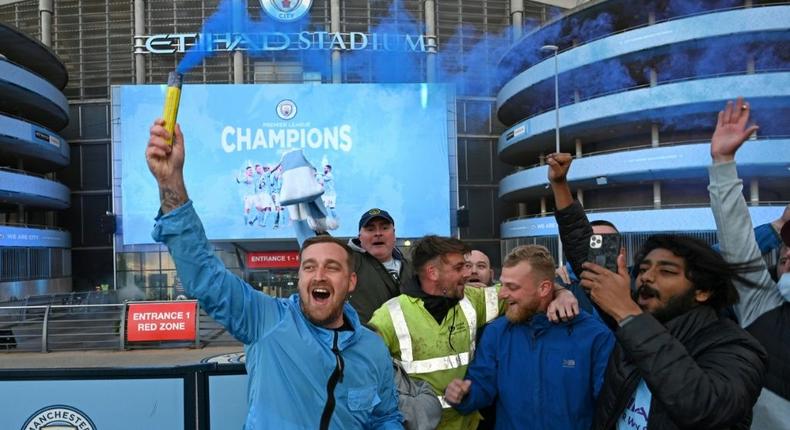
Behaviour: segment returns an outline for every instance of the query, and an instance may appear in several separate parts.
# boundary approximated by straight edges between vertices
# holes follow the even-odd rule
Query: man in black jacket
[[[616,332],[617,345],[610,358],[603,386],[599,396],[593,428],[597,430],[630,429],[748,429],[751,422],[751,411],[762,386],[767,357],[761,345],[733,322],[719,317],[719,310],[739,300],[732,280],[747,281],[739,274],[750,268],[728,264],[708,244],[689,237],[665,235],[654,235],[649,238],[635,259],[638,268],[635,297],[631,295],[631,281],[622,252],[618,259],[618,273],[613,272],[592,263],[583,263],[581,285],[590,290],[592,300],[620,325]]]
[[[614,331],[617,327],[617,323],[599,309],[593,310],[594,305],[589,299],[587,295],[578,285],[578,274],[582,273],[582,264],[587,260],[589,241],[592,234],[616,234],[620,232],[611,222],[603,220],[589,221],[580,202],[574,199],[567,181],[567,177],[573,159],[570,153],[553,153],[548,156],[546,161],[548,165],[548,178],[554,197],[556,209],[554,215],[557,223],[563,250],[568,262],[567,266],[562,266],[558,271],[561,285],[571,291],[577,299],[580,307],[589,313],[600,316],[604,323]]]
[[[351,304],[357,311],[363,324],[367,323],[374,311],[391,298],[400,295],[402,284],[413,276],[411,266],[396,246],[395,227],[394,220],[387,211],[375,207],[362,214],[359,223],[359,236],[349,240],[348,244],[354,252],[355,264],[354,270],[358,279],[358,287],[349,300]]]

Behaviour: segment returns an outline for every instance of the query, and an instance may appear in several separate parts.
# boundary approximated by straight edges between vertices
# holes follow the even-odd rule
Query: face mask
[[[778,283],[778,287],[781,295],[783,296],[785,301],[790,302],[790,272],[789,272],[782,275]]]

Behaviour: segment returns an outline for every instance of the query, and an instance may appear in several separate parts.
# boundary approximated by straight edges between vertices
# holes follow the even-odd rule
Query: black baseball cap
[[[789,247],[790,247],[790,222],[785,222],[781,230],[780,235],[784,244]]]
[[[394,220],[387,211],[380,209],[376,208],[372,208],[364,213],[361,217],[359,223],[359,228],[360,230],[369,223],[372,219],[377,218],[381,218],[393,224],[394,224]]]

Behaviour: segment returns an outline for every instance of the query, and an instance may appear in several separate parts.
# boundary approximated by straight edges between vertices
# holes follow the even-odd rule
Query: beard
[[[690,311],[698,305],[695,298],[696,289],[691,288],[683,294],[671,297],[662,307],[653,311],[652,314],[657,320],[663,324],[677,317]],[[655,297],[660,299],[660,292],[651,287],[642,284],[634,293],[635,302],[641,293],[650,296]]]
[[[342,305],[339,309],[332,313],[324,316],[315,312],[312,312],[305,309],[304,305],[302,305],[302,309],[303,313],[307,318],[310,322],[317,326],[322,327],[326,327],[332,323],[338,320],[343,314],[343,310]]]
[[[537,309],[530,309],[529,307],[518,305],[512,305],[507,307],[506,311],[505,316],[509,322],[514,323],[522,323],[527,321],[531,318],[537,313]]]
[[[345,294],[341,294],[340,289],[333,287],[331,283],[321,282],[313,282],[303,287],[300,287],[299,294],[299,303],[301,311],[308,320],[315,325],[323,327],[327,327],[342,317],[344,309],[344,305],[350,294],[346,290]],[[316,287],[323,287],[331,291],[324,304],[319,303],[320,298],[314,295]]]
[[[324,327],[338,320],[343,314],[344,301],[334,305],[332,310],[328,312],[323,312],[310,308],[300,297],[300,308],[307,319],[316,326]]]
[[[465,285],[461,284],[461,285],[454,284],[446,287],[441,287],[441,295],[447,298],[454,299],[459,299],[459,300],[464,298],[464,293]]]

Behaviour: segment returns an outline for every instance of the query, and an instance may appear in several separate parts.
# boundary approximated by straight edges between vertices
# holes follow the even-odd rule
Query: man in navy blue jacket
[[[595,402],[602,384],[607,361],[614,344],[614,335],[600,320],[583,311],[575,319],[557,324],[551,323],[545,313],[554,295],[554,262],[548,250],[542,246],[528,245],[516,248],[507,256],[503,265],[499,298],[505,301],[506,314],[490,323],[482,337],[475,356],[468,369],[465,380],[456,379],[449,384],[445,393],[445,400],[462,413],[469,413],[496,402],[496,429],[547,429],[588,430],[592,424]]]

